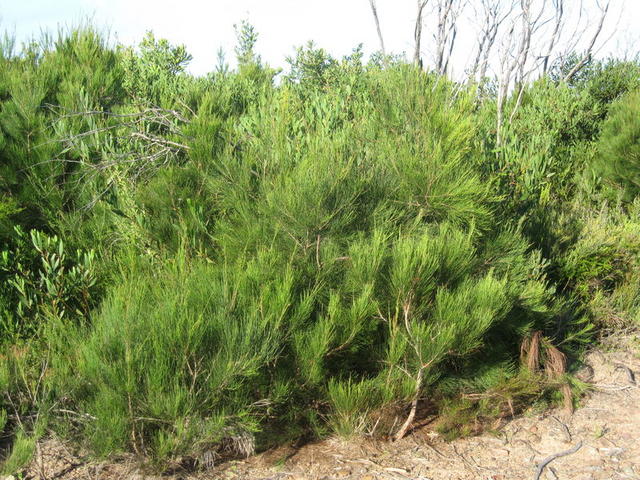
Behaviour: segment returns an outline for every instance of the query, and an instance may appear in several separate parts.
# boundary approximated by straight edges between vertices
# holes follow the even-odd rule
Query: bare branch
[[[116,179],[123,174],[135,181],[176,160],[181,160],[191,147],[179,140],[187,138],[182,132],[183,126],[190,121],[181,112],[153,107],[130,113],[116,114],[111,112],[95,111],[62,112],[51,126],[54,130],[64,134],[53,140],[63,145],[57,157],[46,162],[74,165],[65,176],[64,183],[79,188],[101,177],[107,181],[83,208],[90,209],[115,185]],[[90,126],[83,131],[69,135],[65,125],[68,120],[77,117],[84,118]],[[99,141],[102,147],[98,151],[83,153],[90,146]],[[77,158],[60,158],[70,152]],[[95,119],[101,119],[105,123],[99,124]],[[92,140],[87,145],[87,139]]]
[[[478,44],[476,56],[470,72],[470,78],[476,78],[479,82],[486,77],[486,73],[488,69],[490,56],[496,41],[499,30],[504,21],[511,16],[515,7],[515,1],[513,0],[507,5],[501,0],[481,0],[483,12],[483,23],[480,34],[480,39]]]
[[[457,34],[457,21],[460,14],[467,4],[467,1],[455,0],[437,0],[438,21],[435,35],[436,45],[436,54],[435,67],[436,71],[442,75],[447,73],[450,58],[452,54]]]
[[[369,0],[375,23],[379,40],[380,42],[382,54],[386,59],[386,52],[382,33],[381,29],[378,15],[375,0]]]
[[[564,0],[553,0],[553,4],[555,11],[555,20],[554,29],[551,37],[549,43],[546,54],[544,55],[542,71],[543,75],[547,73],[548,69],[549,60],[558,39],[560,33],[564,15]]]
[[[596,42],[602,31],[605,20],[606,19],[610,4],[610,0],[608,0],[605,6],[601,8],[599,0],[596,2],[601,11],[601,13],[598,25],[592,37],[589,45],[584,55],[581,59],[570,71],[564,78],[564,82],[569,82],[588,62],[590,60],[592,52]]]
[[[418,8],[416,18],[414,33],[415,47],[414,52],[414,56],[413,61],[416,66],[422,67],[421,52],[422,23],[423,23],[422,17],[423,15],[423,11],[427,4],[428,4],[429,0],[418,0],[417,3]]]

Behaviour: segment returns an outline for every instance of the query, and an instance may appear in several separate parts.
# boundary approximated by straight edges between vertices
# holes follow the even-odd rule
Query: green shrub
[[[388,71],[376,70],[363,79],[358,96],[344,99],[342,83],[329,92],[297,96],[298,85],[284,86],[253,106],[229,135],[237,135],[238,148],[219,150],[209,159],[202,149],[188,164],[166,168],[135,187],[137,201],[155,221],[147,227],[159,251],[153,260],[129,263],[88,325],[68,329],[72,350],[56,360],[61,366],[54,383],[84,420],[78,432],[101,455],[131,449],[164,462],[188,456],[194,460],[211,451],[221,455],[230,443],[238,451],[269,446],[273,439],[307,430],[319,435],[331,431],[347,434],[397,429],[404,420],[403,406],[435,394],[437,383],[474,355],[489,355],[499,362],[511,357],[528,330],[553,325],[556,313],[538,252],[531,252],[518,227],[493,223],[494,196],[474,168],[472,101],[467,95],[448,103],[454,86],[406,67]],[[191,204],[207,207],[192,218]]]
[[[0,434],[3,439],[3,447],[0,451],[0,472],[7,474],[18,474],[31,461],[36,443],[44,434],[48,423],[51,394],[50,385],[50,350],[45,342],[38,344],[35,340],[30,346],[23,342],[7,347],[3,347],[0,358]]]
[[[77,320],[86,318],[97,299],[97,290],[93,251],[86,252],[76,251],[75,256],[70,257],[63,241],[56,236],[51,237],[35,230],[31,230],[28,241],[27,236],[21,229],[16,228],[16,249],[0,251],[0,272],[5,282],[1,291],[5,303],[0,320],[0,329],[7,340],[35,334],[43,323],[52,318],[60,320]]]
[[[526,87],[515,114],[516,97],[509,99],[501,144],[496,146],[495,98],[408,65],[399,59],[364,62],[360,48],[340,61],[312,45],[299,49],[281,83],[256,54],[256,32],[246,22],[239,27],[238,70],[224,69],[197,79],[184,72],[189,53],[147,34],[138,50],[115,47],[89,27],[0,56],[0,203],[2,352],[0,356],[0,425],[15,438],[11,470],[23,463],[44,426],[90,447],[100,457],[132,450],[162,468],[170,464],[192,465],[250,453],[288,440],[333,434],[404,435],[425,403],[444,411],[443,431],[449,436],[472,431],[471,424],[514,413],[529,403],[554,401],[553,389],[567,392],[564,357],[553,345],[572,353],[592,338],[592,325],[630,324],[637,319],[639,308],[637,205],[632,202],[632,101],[615,106],[595,148],[610,102],[633,84],[633,68],[591,69],[569,86],[544,79]],[[607,153],[619,163],[620,178],[601,173],[606,182],[623,182],[629,196],[618,210],[604,204],[584,167]],[[520,365],[521,345],[536,336],[561,362],[551,379]],[[18,423],[37,413],[43,424]],[[607,91],[608,77],[620,80]]]
[[[577,240],[563,258],[561,266],[562,273],[581,300],[589,309],[594,320],[605,328],[627,327],[637,325],[640,302],[640,290],[639,286],[640,272],[640,224],[637,219],[639,202],[636,200],[633,205],[627,206],[629,212],[624,211],[621,207],[604,209],[597,214],[591,214],[583,219],[583,225]]]
[[[232,274],[205,264],[189,266],[179,261],[153,272],[150,265],[139,272],[128,274],[106,299],[91,328],[78,336],[73,368],[79,380],[60,378],[63,383],[70,382],[77,408],[90,414],[94,420],[87,423],[85,431],[97,453],[105,455],[128,447],[168,459],[205,450],[232,432],[251,432],[260,413],[257,397],[265,380],[260,374],[265,365],[274,361],[281,347],[281,338],[284,334],[282,323],[290,307],[291,274],[270,280],[269,258],[265,258],[233,269]]]
[[[165,106],[168,99],[171,95],[181,94],[187,80],[184,72],[186,67],[192,58],[183,45],[173,46],[165,39],[156,39],[152,32],[148,31],[139,45],[137,52],[130,48],[122,49],[119,59],[124,71],[123,88],[136,100],[158,106]]]
[[[13,442],[9,456],[2,462],[0,471],[4,474],[10,475],[19,473],[31,460],[35,452],[36,446],[36,439],[21,431],[17,435]]]
[[[598,152],[595,159],[594,168],[597,174],[601,176],[606,186],[615,188],[619,188],[623,199],[628,202],[633,200],[640,192],[640,90],[622,97],[612,108],[610,115],[603,125],[598,145]]]

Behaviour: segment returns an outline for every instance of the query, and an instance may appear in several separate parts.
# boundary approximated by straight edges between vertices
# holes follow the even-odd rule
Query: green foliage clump
[[[269,259],[263,258],[234,270],[239,273],[231,277],[206,264],[190,266],[179,260],[152,274],[151,265],[126,275],[122,283],[107,296],[90,330],[79,336],[75,355],[77,379],[66,379],[82,409],[93,417],[83,429],[98,454],[105,455],[129,446],[150,453],[160,460],[207,450],[226,437],[255,430],[259,418],[267,412],[251,399],[268,387],[262,374],[266,365],[276,360],[287,327],[283,323],[290,308],[291,274],[270,280]],[[147,309],[150,302],[155,306],[152,310]]]
[[[63,241],[56,236],[50,237],[36,230],[30,232],[29,237],[20,229],[16,227],[16,241],[17,245],[14,249],[0,251],[0,274],[3,279],[3,287],[0,291],[4,303],[0,319],[0,330],[7,339],[14,339],[35,334],[45,319],[68,320],[85,319],[96,302],[97,292],[94,251],[76,251],[74,256],[70,257]]]
[[[582,301],[589,309],[594,321],[606,328],[633,327],[640,319],[640,275],[640,224],[637,219],[638,201],[629,207],[628,213],[621,208],[604,210],[595,215],[590,215],[583,220],[583,227],[576,242],[563,258],[561,267],[563,275],[567,280],[575,293],[581,297]]]
[[[168,97],[181,93],[187,79],[184,73],[186,67],[192,58],[184,46],[174,46],[164,39],[156,39],[152,32],[148,31],[139,45],[139,52],[135,52],[132,48],[124,48],[121,54],[121,64],[124,71],[122,86],[127,92],[137,100],[155,105],[161,105],[170,101]]]
[[[601,134],[598,144],[594,164],[595,173],[600,176],[607,187],[618,187],[623,200],[628,202],[636,198],[640,191],[640,90],[630,93],[622,98],[612,107],[610,115],[603,125]]]
[[[2,465],[2,473],[9,475],[20,472],[22,468],[26,467],[31,460],[36,450],[36,439],[19,430],[13,442],[10,453]]]
[[[610,109],[609,104],[633,85],[633,68],[616,64],[590,68],[568,85],[549,77],[532,84],[506,101],[507,116],[499,139],[495,127],[496,100],[490,89],[479,92],[392,58],[365,60],[360,49],[339,60],[311,44],[297,50],[281,83],[256,53],[257,32],[245,21],[238,28],[237,71],[222,65],[213,73],[196,79],[184,70],[191,57],[183,48],[146,34],[138,49],[114,47],[90,27],[63,34],[54,42],[33,43],[17,55],[7,46],[0,57],[0,276],[0,334],[0,430],[13,435],[13,451],[4,470],[18,471],[45,427],[83,443],[101,457],[132,450],[160,466],[247,454],[294,438],[360,434],[392,436],[404,435],[424,403],[443,412],[442,431],[448,436],[473,432],[473,425],[517,412],[532,403],[554,401],[554,390],[570,388],[562,354],[593,338],[592,327],[633,323],[639,313],[639,239],[632,162],[634,94]],[[621,176],[600,173],[605,181],[626,182],[624,204],[614,209],[599,196],[599,185],[588,177],[592,161],[603,160]],[[541,337],[546,354],[562,359],[551,377],[520,363],[521,343]],[[605,91],[606,78],[619,79],[612,91]],[[40,418],[40,423],[18,422],[22,418]]]
[[[453,87],[407,67],[388,72],[375,71],[360,80],[359,89],[346,99],[332,91],[298,96],[302,83],[283,87],[255,105],[227,135],[236,136],[237,148],[221,150],[212,158],[198,152],[191,167],[168,168],[137,188],[146,211],[160,221],[149,229],[158,245],[172,247],[158,257],[170,266],[136,265],[112,288],[88,328],[79,330],[77,353],[70,362],[79,382],[61,383],[73,407],[90,415],[80,431],[102,455],[129,448],[166,461],[190,455],[196,458],[237,438],[256,438],[258,448],[270,444],[270,430],[283,427],[272,411],[287,419],[292,432],[307,428],[320,434],[328,429],[345,433],[365,432],[377,425],[391,426],[401,413],[398,407],[427,392],[446,374],[450,365],[483,351],[487,337],[505,347],[492,353],[506,359],[525,331],[552,322],[555,310],[538,255],[531,252],[518,229],[496,226],[492,221],[494,197],[473,168],[471,100],[463,97],[444,108]],[[209,222],[180,226],[199,204],[218,213]],[[190,232],[203,233],[195,243]]]

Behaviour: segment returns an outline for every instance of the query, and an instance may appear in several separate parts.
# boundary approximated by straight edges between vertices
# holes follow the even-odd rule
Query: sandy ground
[[[296,449],[284,447],[241,461],[228,462],[205,472],[176,474],[162,477],[144,475],[132,461],[104,463],[85,462],[73,456],[61,443],[50,440],[39,445],[37,455],[23,479],[64,480],[160,479],[183,480],[227,479],[232,480],[376,480],[380,479],[443,480],[462,480],[569,479],[573,480],[640,479],[640,334],[610,340],[586,356],[587,367],[580,373],[593,384],[593,390],[584,399],[580,408],[571,415],[560,411],[550,411],[540,415],[524,415],[508,422],[496,433],[458,440],[448,443],[442,440],[426,426],[397,443],[330,440]],[[540,474],[540,466],[550,459]]]

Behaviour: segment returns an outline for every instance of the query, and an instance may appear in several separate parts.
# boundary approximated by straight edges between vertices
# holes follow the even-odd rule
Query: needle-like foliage
[[[489,126],[496,98],[479,98],[471,88],[398,61],[365,65],[360,48],[340,61],[310,44],[290,59],[291,71],[279,83],[257,54],[253,28],[241,24],[238,71],[223,68],[198,79],[185,73],[188,52],[148,33],[138,50],[113,47],[91,27],[62,35],[55,41],[34,42],[18,55],[6,44],[0,56],[0,345],[0,431],[16,434],[7,468],[18,469],[46,427],[89,446],[99,456],[131,450],[165,468],[168,464],[203,465],[301,437],[364,434],[400,438],[410,431],[426,408],[445,411],[447,433],[465,431],[463,418],[504,414],[553,388],[567,390],[565,352],[590,339],[597,317],[623,317],[626,326],[638,315],[638,224],[634,212],[632,120],[639,99],[633,94],[615,108],[597,140],[608,103],[593,93],[600,77],[567,87],[547,79],[523,89],[518,112],[503,129],[500,146]],[[603,185],[589,175],[592,159],[607,163],[608,179],[624,185],[627,197],[615,212],[595,195]],[[470,401],[455,403],[462,392]]]

